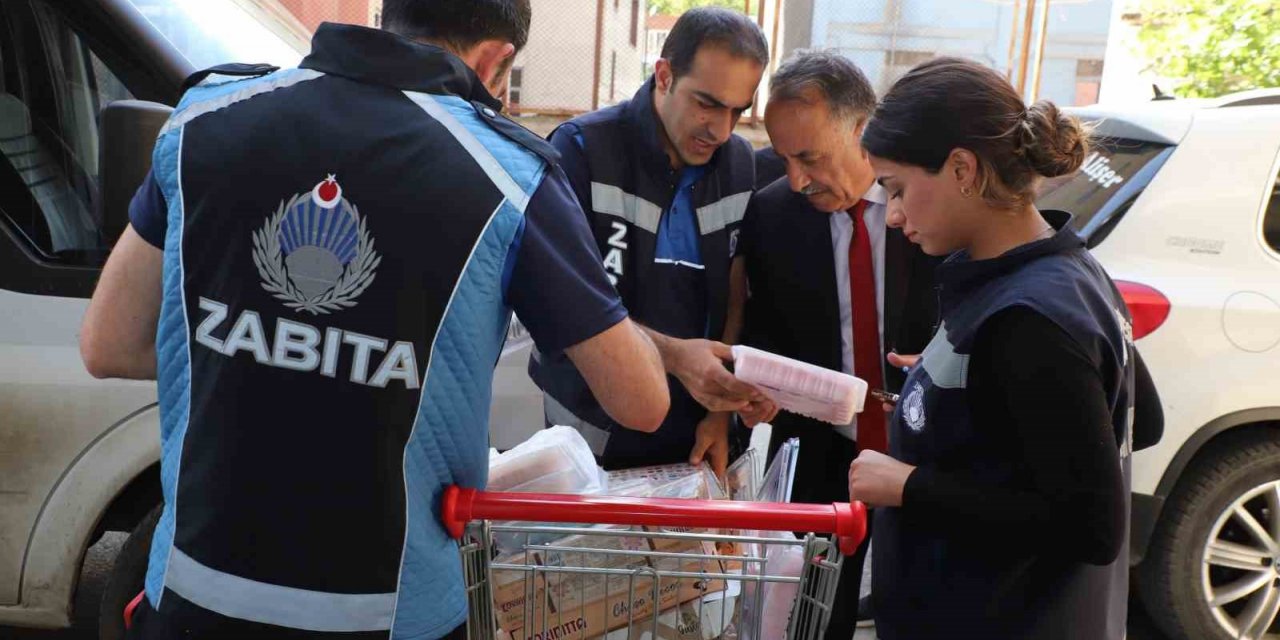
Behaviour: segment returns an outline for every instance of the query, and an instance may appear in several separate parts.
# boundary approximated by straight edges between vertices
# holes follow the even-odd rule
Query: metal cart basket
[[[468,639],[479,640],[817,640],[825,632],[844,555],[851,555],[866,534],[865,508],[860,502],[826,505],[488,492],[450,487],[441,506],[446,527],[459,542],[469,601]],[[790,532],[805,532],[803,539]]]

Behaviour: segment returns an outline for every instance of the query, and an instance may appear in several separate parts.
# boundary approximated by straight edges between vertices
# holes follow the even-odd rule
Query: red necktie
[[[866,381],[871,389],[884,389],[878,321],[878,310],[872,249],[863,214],[869,202],[862,199],[849,213],[854,223],[854,235],[849,247],[850,291],[853,326],[854,375]],[[857,444],[860,449],[870,449],[883,452],[887,451],[886,416],[879,402],[868,399],[861,414],[857,418]]]

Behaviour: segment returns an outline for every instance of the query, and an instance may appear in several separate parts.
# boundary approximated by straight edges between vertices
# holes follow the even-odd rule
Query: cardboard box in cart
[[[704,554],[715,553],[712,545],[698,541],[649,540],[622,535],[571,536],[557,541],[551,546],[583,548],[583,552],[551,550],[527,554],[543,571],[493,569],[495,603],[499,627],[515,640],[589,640],[632,624],[638,629],[651,627],[654,613],[654,570],[721,574],[724,569],[718,560],[693,560],[650,557],[646,555],[610,555],[608,551],[655,551]],[[658,582],[657,611],[662,612],[726,589],[724,581],[716,579],[664,578]],[[578,567],[613,570],[611,574],[559,572],[558,567]],[[499,564],[524,564],[526,555],[494,561]],[[525,618],[531,608],[533,624],[527,626]],[[526,575],[532,581],[531,586],[525,582]],[[525,606],[531,595],[533,605]]]
[[[521,570],[503,570],[492,568],[494,610],[499,628],[512,634],[524,627],[525,609],[531,606],[535,611],[540,611],[547,604],[544,574],[528,572]],[[511,557],[501,557],[493,561],[496,564],[516,565],[525,563],[525,554],[519,554]]]

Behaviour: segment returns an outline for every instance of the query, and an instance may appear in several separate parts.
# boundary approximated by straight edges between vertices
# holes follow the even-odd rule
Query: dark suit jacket
[[[778,179],[786,176],[786,169],[785,162],[770,146],[756,150],[754,155],[756,175],[755,186],[757,190],[762,189]]]
[[[742,343],[837,371],[842,370],[842,346],[838,295],[828,213],[815,210],[804,196],[791,191],[784,177],[757,192],[747,208],[739,242],[739,254],[745,257],[751,296],[747,302]],[[920,354],[932,337],[937,319],[937,299],[934,287],[934,269],[941,259],[927,256],[897,229],[887,229],[884,261],[884,349],[902,354]],[[829,455],[831,451],[851,449],[831,438],[845,439],[831,425],[781,411],[774,421],[770,457],[787,437],[801,438],[800,457],[792,501],[828,503],[847,500],[847,462]],[[898,392],[905,379],[903,372],[886,364],[885,381],[890,391]]]

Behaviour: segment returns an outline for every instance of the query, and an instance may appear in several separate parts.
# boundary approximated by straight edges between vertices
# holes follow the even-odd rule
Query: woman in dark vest
[[[874,114],[862,139],[879,179],[889,192],[888,225],[900,228],[928,254],[950,256],[937,271],[941,322],[934,339],[911,368],[891,422],[889,456],[865,450],[849,469],[850,495],[878,508],[873,541],[873,594],[878,636],[884,640],[947,638],[1123,639],[1126,613],[1129,466],[1134,356],[1129,317],[1119,293],[1073,229],[1069,212],[1037,210],[1033,203],[1039,181],[1078,170],[1088,150],[1088,137],[1080,123],[1044,100],[1028,107],[1000,74],[971,61],[940,57],[916,67],[894,85]]]

